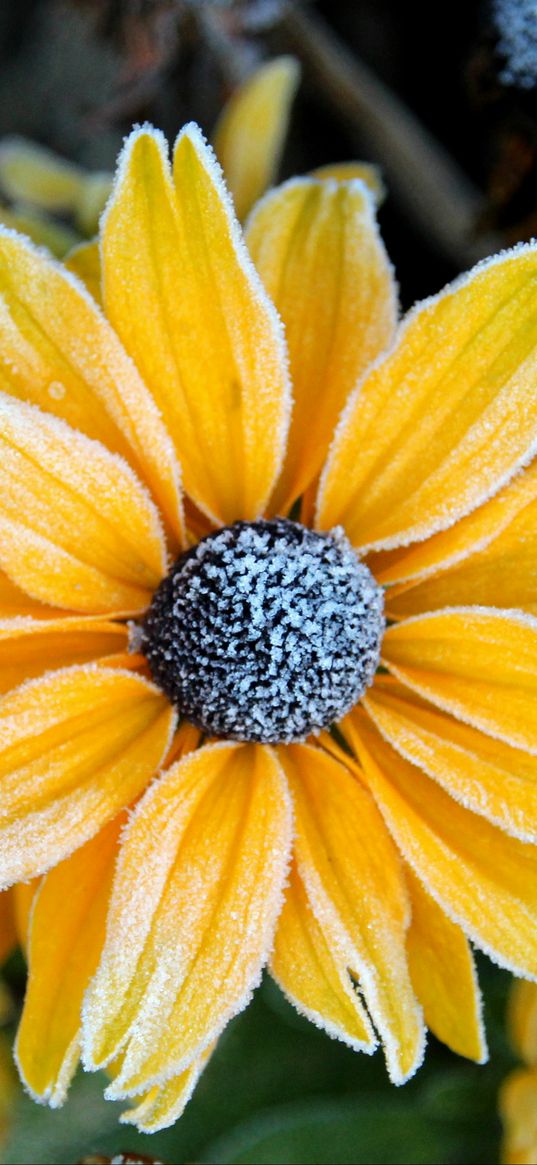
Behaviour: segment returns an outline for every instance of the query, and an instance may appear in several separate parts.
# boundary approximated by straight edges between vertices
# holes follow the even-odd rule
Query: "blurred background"
[[[425,5],[384,0],[46,0],[4,0],[0,6],[0,220],[27,229],[61,255],[93,233],[121,141],[134,122],[150,120],[172,140],[185,120],[196,119],[209,135],[227,98],[261,63],[284,53],[297,57],[302,71],[281,168],[282,178],[335,161],[363,160],[380,166],[386,195],[380,210],[382,230],[397,273],[404,307],[431,293],[482,257],[537,234],[537,2],[520,0]],[[173,1163],[466,1163],[500,1160],[499,1086],[517,1061],[504,1025],[509,976],[479,959],[491,1060],[481,1068],[461,1060],[430,1038],[425,1066],[412,1082],[399,1091],[389,1084],[381,1057],[359,1057],[300,1019],[267,979],[250,1008],[230,1025],[183,1118],[174,1128],[151,1138],[117,1125],[118,1106],[103,1102],[100,1078],[79,1076],[67,1106],[56,1114],[33,1104],[17,1085],[8,1050],[24,991],[24,960],[19,953],[7,962],[0,991],[0,1152],[5,1163],[100,1162],[122,1153]],[[76,206],[55,205],[30,164],[31,180],[12,165],[14,135],[45,147],[90,175]]]

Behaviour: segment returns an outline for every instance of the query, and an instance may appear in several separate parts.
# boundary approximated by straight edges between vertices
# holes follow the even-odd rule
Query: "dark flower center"
[[[211,535],[180,557],[156,591],[142,630],[142,645],[155,680],[184,716],[211,735],[244,741],[289,742],[302,739],[339,719],[354,705],[375,676],[384,624],[382,591],[367,568],[358,559],[341,530],[319,534],[285,518],[268,521],[238,522]]]

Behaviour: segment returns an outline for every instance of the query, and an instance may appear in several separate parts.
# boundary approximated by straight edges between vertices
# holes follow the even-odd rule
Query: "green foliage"
[[[509,977],[483,961],[480,971],[486,998],[486,1018],[492,1061],[482,1068],[455,1057],[431,1038],[424,1067],[410,1083],[397,1090],[388,1081],[380,1052],[371,1058],[353,1053],[297,1016],[268,978],[248,1010],[231,1024],[181,1121],[173,1129],[148,1137],[116,1122],[122,1107],[102,1100],[104,1077],[79,1074],[67,1105],[57,1113],[36,1105],[26,1095],[20,1098],[3,1160],[10,1165],[69,1165],[92,1152],[139,1151],[173,1165],[189,1162],[201,1165],[308,1165],[359,1165],[366,1162],[376,1165],[475,1165],[497,1161],[500,1129],[496,1114],[496,1088],[514,1062],[503,1029],[503,1012]]]

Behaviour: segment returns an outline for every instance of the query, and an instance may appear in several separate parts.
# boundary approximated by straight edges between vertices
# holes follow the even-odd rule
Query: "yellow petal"
[[[173,766],[144,796],[125,835],[115,881],[103,958],[85,1004],[85,1055],[87,1067],[100,1067],[123,1051],[123,1066],[107,1094],[117,1096],[133,1094],[178,1075],[207,1048],[232,1016],[246,1005],[268,954],[281,901],[290,843],[290,811],[285,783],[273,755],[263,747],[222,744],[202,748]]]
[[[300,65],[294,57],[282,56],[262,65],[237,89],[224,108],[213,134],[214,148],[223,170],[227,185],[232,195],[238,219],[243,220],[257,200],[274,181],[279,167],[288,127],[290,110],[300,79]]]
[[[460,803],[522,840],[537,842],[537,758],[485,735],[477,729],[462,723],[426,704],[405,687],[379,677],[363,702],[369,714],[381,733],[398,752],[437,781]]]
[[[13,581],[39,600],[86,612],[144,610],[166,569],[165,546],[156,510],[133,472],[119,456],[109,453],[105,447],[70,428],[65,422],[0,393],[0,564]]]
[[[107,907],[123,817],[118,817],[98,833],[93,839],[56,867],[43,879],[33,908],[28,947],[29,974],[24,1007],[16,1043],[16,1056],[22,1079],[34,1098],[56,1107],[62,1104],[79,1059],[80,1045],[79,1035],[81,1006],[84,993],[98,963],[104,941]]]
[[[173,1125],[182,1114],[216,1045],[212,1044],[183,1072],[162,1085],[156,1085],[147,1092],[136,1106],[122,1113],[119,1118],[120,1122],[126,1124],[134,1124],[140,1132],[153,1133]]]
[[[95,235],[98,230],[100,217],[110,195],[112,187],[113,177],[111,173],[104,171],[87,172],[83,178],[74,209],[75,222],[78,229],[87,236]]]
[[[20,882],[13,886],[10,891],[13,896],[14,918],[18,942],[25,953],[27,949],[29,926],[34,899],[41,881],[40,876],[28,881]]]
[[[0,892],[0,964],[3,963],[10,954],[17,943],[17,935],[14,917],[13,890],[11,889]]]
[[[35,620],[39,619],[58,618],[58,610],[33,599],[13,583],[5,573],[0,570],[0,619],[11,619],[15,617],[30,617]]]
[[[528,245],[479,265],[474,271],[413,311],[402,326],[394,353],[369,374],[349,404],[337,430],[321,485],[317,520],[323,529],[342,523],[356,547],[387,549],[424,538],[453,524],[499,490],[521,466],[528,463],[537,446],[537,341],[534,321],[537,301],[537,246]]]
[[[518,612],[469,607],[418,616],[387,628],[382,647],[383,661],[397,678],[424,697],[469,724],[508,744],[537,754],[537,618]]]
[[[446,914],[465,931],[476,944],[502,965],[518,974],[537,976],[537,858],[534,847],[511,837],[461,806],[433,781],[401,757],[384,741],[364,714],[358,710],[344,721],[344,730],[359,758],[368,782],[390,829],[404,856],[427,890]]]
[[[101,282],[101,266],[98,240],[94,239],[88,242],[84,242],[73,248],[64,261],[65,268],[79,278],[97,304],[102,305]]]
[[[469,556],[486,549],[494,540],[507,531],[520,514],[537,499],[537,461],[520,473],[503,489],[491,499],[449,528],[434,535],[422,542],[406,547],[371,555],[369,560],[375,577],[383,584],[410,584],[420,581],[461,563]],[[403,589],[402,585],[390,590],[389,597]]]
[[[418,998],[423,1007],[426,1023],[433,1033],[454,1052],[482,1063],[488,1058],[481,1013],[481,998],[471,948],[461,929],[452,922],[425,890],[408,867],[406,873],[412,907],[412,920],[407,939],[408,954],[412,980]]]
[[[0,229],[0,387],[6,392],[40,406],[125,457],[150,488],[177,537],[181,536],[179,473],[172,443],[150,394],[112,330],[85,289],[71,273],[15,233]]]
[[[411,985],[405,951],[405,935],[409,920],[409,907],[399,858],[372,798],[343,766],[319,749],[301,744],[278,750],[293,792],[296,817],[295,853],[299,872],[306,889],[311,907],[339,969],[340,978],[349,970],[356,976],[372,1020],[383,1041],[390,1075],[394,1082],[401,1083],[419,1067],[423,1053],[423,1024]]]
[[[0,188],[9,199],[29,203],[50,211],[67,212],[72,210],[77,200],[84,177],[84,170],[35,142],[16,136],[4,138],[0,145]]]
[[[306,889],[294,863],[292,869],[284,905],[277,925],[274,948],[270,964],[272,974],[284,992],[299,1011],[330,1035],[343,1041],[356,1050],[371,1052],[375,1050],[376,1042],[369,1018],[343,961],[335,956],[310,905]]]
[[[123,656],[128,646],[128,630],[125,625],[89,618],[40,619],[21,618],[17,619],[0,619],[0,693],[5,692],[28,679],[36,677],[55,668],[95,661],[107,656]]]
[[[513,984],[509,1001],[508,1014],[508,1026],[512,1041],[519,1056],[529,1065],[537,1067],[537,984],[528,981],[520,980]]]
[[[163,137],[146,129],[133,132],[121,158],[115,191],[103,221],[102,243],[104,296],[107,313],[151,389],[172,436],[183,468],[185,487],[197,504],[219,522],[256,518],[264,508],[281,463],[290,407],[285,348],[280,322],[264,292],[241,239],[216,162],[196,127],[188,126],[179,137],[175,149],[173,187]]]
[[[41,246],[46,246],[54,256],[61,258],[78,243],[79,237],[76,233],[45,214],[24,206],[7,209],[0,205],[0,224],[25,235],[35,243]]]
[[[138,795],[157,770],[167,750],[174,724],[174,714],[163,694],[140,676],[93,665],[56,672],[27,684],[4,697],[0,705],[0,747],[1,835],[0,884],[22,881],[44,872],[92,837],[111,818]]]
[[[489,541],[486,547],[469,554],[461,562],[410,587],[406,584],[391,589],[388,598],[389,613],[398,618],[448,606],[468,604],[521,609],[537,615],[537,495],[528,504],[520,509],[505,528]],[[533,485],[537,484],[537,473],[533,472]]]
[[[537,1069],[513,1071],[502,1086],[500,1093],[500,1112],[505,1128],[501,1159],[504,1165],[533,1165],[537,1158]]]
[[[363,162],[341,162],[339,163],[332,163],[316,168],[312,173],[312,177],[324,180],[334,179],[339,182],[348,182],[354,179],[359,179],[367,186],[374,198],[377,207],[383,203],[386,196],[386,190],[382,176],[381,169],[375,164]]]
[[[393,335],[397,313],[394,276],[378,232],[372,197],[361,182],[342,183],[305,178],[293,180],[268,195],[257,207],[248,225],[247,240],[255,265],[284,322],[289,350],[295,402],[284,469],[270,504],[273,512],[284,513],[315,478],[325,459],[337,419],[352,389],[371,361],[387,347]]]

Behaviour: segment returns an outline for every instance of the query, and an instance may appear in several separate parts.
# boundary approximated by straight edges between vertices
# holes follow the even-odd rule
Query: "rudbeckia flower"
[[[100,235],[104,315],[79,280],[12,232],[1,233],[0,552],[1,622],[0,786],[2,883],[35,892],[28,934],[29,984],[16,1050],[22,1078],[37,1098],[61,1104],[80,1054],[86,1068],[109,1072],[108,1096],[131,1102],[123,1119],[151,1132],[177,1118],[227,1021],[246,1005],[266,963],[290,1000],[326,1032],[369,1054],[381,1041],[392,1081],[406,1081],[422,1060],[426,1026],[457,1052],[481,1061],[486,1053],[471,942],[523,977],[537,975],[535,572],[537,400],[537,247],[525,246],[487,262],[412,312],[397,331],[395,281],[376,227],[372,195],[361,181],[314,177],[294,180],[268,194],[252,212],[244,242],[217,164],[196,126],[186,126],[176,142],[172,168],[160,133],[137,129],[125,145]]]
[[[537,1158],[537,984],[530,982],[517,982],[512,989],[508,1014],[508,1026],[514,1048],[526,1065],[511,1073],[504,1083],[500,1093],[500,1111],[505,1127],[502,1160],[507,1165],[532,1165]]]

